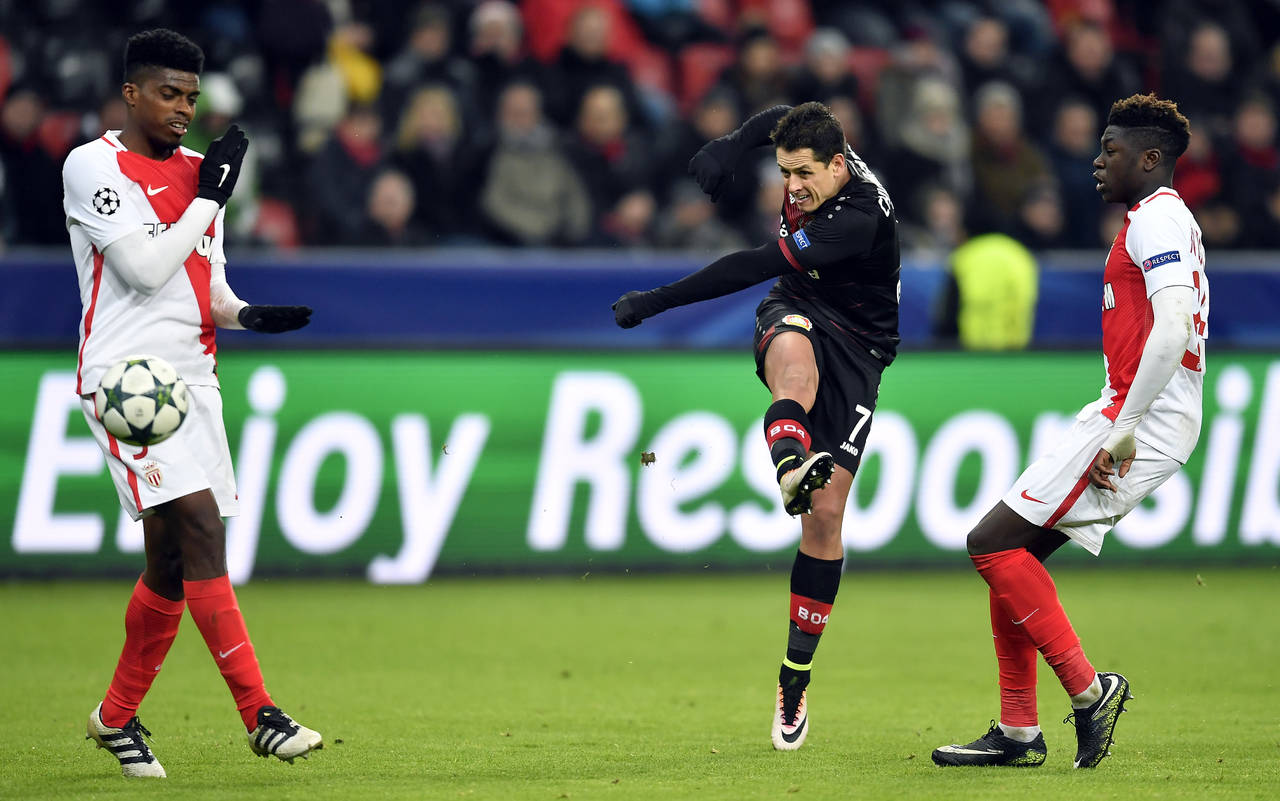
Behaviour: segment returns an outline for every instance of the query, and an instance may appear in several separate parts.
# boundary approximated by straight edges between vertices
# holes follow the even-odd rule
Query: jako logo
[[[1163,264],[1180,261],[1180,253],[1176,250],[1155,255],[1143,261],[1142,266],[1144,272],[1147,272]]]

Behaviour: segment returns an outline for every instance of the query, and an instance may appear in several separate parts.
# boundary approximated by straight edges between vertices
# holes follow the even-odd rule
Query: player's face
[[[130,121],[137,132],[143,136],[152,149],[159,151],[172,150],[180,144],[194,115],[199,94],[199,76],[194,73],[170,69],[157,69],[144,72],[137,83],[125,83],[123,92],[124,98],[129,107]]]
[[[777,148],[776,153],[777,162],[784,180],[787,192],[802,212],[811,213],[827,200],[834,196],[845,183],[847,172],[843,154],[836,154],[829,163],[824,164],[816,159],[811,148],[803,148],[793,151]]]
[[[1104,130],[1101,140],[1101,150],[1093,163],[1094,169],[1093,176],[1097,182],[1096,189],[1106,202],[1128,202],[1142,185],[1146,174],[1142,164],[1147,152],[1135,147],[1125,134],[1125,130],[1116,126],[1109,126]]]

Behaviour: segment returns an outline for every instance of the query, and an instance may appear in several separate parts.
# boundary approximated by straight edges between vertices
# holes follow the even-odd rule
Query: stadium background
[[[903,354],[889,372],[846,527],[850,568],[948,564],[964,570],[964,531],[1100,383],[1098,275],[1120,211],[1099,202],[1088,173],[1109,101],[1147,88],[1177,100],[1194,125],[1175,183],[1203,225],[1213,291],[1204,433],[1192,462],[1108,540],[1108,560],[1275,564],[1280,538],[1280,277],[1280,162],[1274,108],[1280,97],[1280,10],[1271,2],[919,2],[866,4],[768,0],[392,2],[18,2],[0,0],[0,387],[0,576],[131,575],[140,563],[139,529],[122,523],[105,470],[68,389],[80,310],[62,222],[60,164],[69,148],[121,122],[119,55],[129,33],[164,24],[192,36],[207,52],[200,114],[187,142],[198,149],[234,118],[250,131],[253,162],[230,206],[229,279],[245,299],[308,303],[317,309],[310,328],[277,339],[234,333],[219,338],[228,428],[246,512],[229,527],[232,575],[321,575],[415,584],[433,574],[778,568],[793,553],[799,526],[777,510],[757,429],[764,399],[747,354],[753,308],[765,287],[661,316],[628,333],[615,329],[608,306],[621,292],[677,278],[729,249],[764,241],[775,226],[780,190],[766,149],[741,166],[727,198],[712,207],[683,174],[695,148],[768,104],[818,99],[833,105],[854,145],[895,197],[903,232]],[[960,348],[947,308],[951,254],[972,236],[996,232],[1033,253],[1039,290],[1029,344],[1002,354]]]

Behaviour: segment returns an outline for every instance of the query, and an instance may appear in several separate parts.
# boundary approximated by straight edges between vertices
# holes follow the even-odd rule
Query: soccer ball
[[[148,355],[133,355],[125,358],[108,369],[94,395],[95,414],[110,434],[123,442],[137,446],[148,446],[160,443],[174,434],[185,418],[189,407],[188,389],[173,367],[161,358]]]

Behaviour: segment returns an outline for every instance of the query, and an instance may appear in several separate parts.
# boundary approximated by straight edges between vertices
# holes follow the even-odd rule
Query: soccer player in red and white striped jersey
[[[144,525],[146,568],[134,589],[125,613],[125,644],[104,699],[90,714],[87,735],[118,758],[125,776],[165,777],[165,771],[147,745],[136,713],[176,635],[183,611],[189,610],[233,695],[254,753],[290,760],[322,746],[321,735],[290,720],[267,694],[256,656],[226,570],[224,517],[237,514],[238,504],[215,369],[216,327],[282,332],[307,324],[311,310],[304,306],[252,306],[239,299],[226,283],[222,211],[234,188],[248,141],[234,124],[203,156],[180,145],[196,109],[203,54],[198,46],[175,32],[159,29],[131,36],[126,48],[122,94],[128,109],[125,127],[74,149],[64,164],[64,204],[83,305],[76,383],[87,422],[104,452],[123,507]],[[156,354],[173,365],[189,387],[190,407],[183,425],[171,438],[149,447],[132,447],[109,434],[94,414],[93,394],[109,366],[130,354]]]
[[[1108,253],[1103,278],[1102,323],[1105,381],[1101,397],[1083,408],[1063,441],[1029,466],[1011,489],[968,535],[968,550],[976,568],[989,585],[990,615],[998,664],[1001,707],[999,723],[971,744],[938,747],[931,756],[938,765],[992,765],[1035,766],[1043,763],[1048,750],[1038,724],[1035,689],[1037,650],[1053,669],[1070,698],[1077,739],[1074,767],[1095,767],[1108,753],[1116,723],[1129,695],[1129,681],[1120,673],[1096,671],[1085,655],[1042,562],[1070,538],[1096,556],[1111,528],[1180,468],[1195,447],[1201,426],[1209,295],[1200,227],[1172,186],[1174,164],[1189,144],[1189,124],[1173,102],[1137,94],[1112,105],[1094,166],[1097,188],[1105,201],[1123,203],[1129,212]]]

